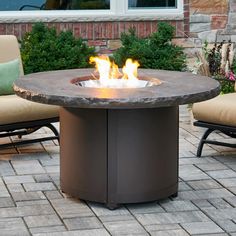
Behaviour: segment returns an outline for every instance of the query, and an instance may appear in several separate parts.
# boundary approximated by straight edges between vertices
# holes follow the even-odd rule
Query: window
[[[180,20],[184,18],[183,9],[183,0],[0,0],[0,22],[33,22],[37,21],[52,22],[50,21],[57,22],[102,21],[111,21],[115,20],[119,21],[126,20],[137,20],[137,15],[139,20],[145,19],[146,20],[156,20],[160,19],[169,20]]]
[[[5,0],[7,1],[1,0],[0,5],[0,10],[2,11],[33,10],[78,10],[87,9],[85,10],[94,9],[110,9],[110,0],[16,0]]]
[[[176,0],[129,0],[128,3],[128,5],[129,9],[136,8],[153,8],[151,9],[160,8],[175,8],[177,7],[177,3]]]

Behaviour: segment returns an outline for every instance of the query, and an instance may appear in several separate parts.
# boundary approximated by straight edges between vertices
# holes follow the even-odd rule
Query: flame
[[[123,78],[126,79],[134,80],[137,79],[138,72],[137,69],[140,65],[137,61],[133,61],[132,59],[127,59],[125,65],[122,70],[124,74]]]
[[[108,57],[102,56],[98,57],[90,57],[90,63],[95,63],[97,71],[99,72],[100,78],[99,78],[102,84],[103,82],[105,86],[107,82],[108,77],[109,79],[110,77],[111,63]]]
[[[132,83],[135,87],[135,84],[139,81],[137,77],[138,75],[138,71],[139,63],[136,61],[131,60],[133,59],[127,59],[125,65],[122,70],[123,74],[120,72],[118,66],[113,62],[111,62],[108,56],[100,56],[98,57],[90,57],[90,63],[95,63],[96,68],[97,72],[98,70],[100,83],[105,87],[114,85],[117,81],[118,79],[119,81],[117,82],[121,83],[125,82],[125,87],[132,87]],[[129,80],[128,82],[123,80]]]

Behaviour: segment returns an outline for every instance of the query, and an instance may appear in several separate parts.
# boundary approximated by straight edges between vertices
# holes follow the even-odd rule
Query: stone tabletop
[[[74,69],[72,70],[66,70],[45,72],[30,74],[22,77],[15,82],[14,87],[15,93],[22,98],[41,103],[57,105],[65,107],[92,108],[111,108],[115,109],[130,108],[149,108],[180,105],[184,104],[197,102],[209,99],[218,95],[220,91],[220,86],[218,82],[213,79],[203,76],[196,75],[186,72],[167,71],[144,69],[139,69],[139,76],[148,78],[153,80],[157,79],[161,81],[161,84],[142,88],[130,88],[118,89],[106,88],[102,89],[94,88],[86,88],[76,85],[71,82],[74,79],[79,77],[90,76],[94,69]]]

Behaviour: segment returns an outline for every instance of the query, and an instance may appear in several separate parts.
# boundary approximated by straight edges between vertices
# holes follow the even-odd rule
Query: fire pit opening
[[[119,68],[115,63],[110,61],[109,57],[105,56],[98,57],[90,57],[90,63],[95,63],[96,69],[95,73],[92,73],[91,76],[87,76],[73,79],[71,83],[78,85],[82,87],[91,88],[130,88],[142,88],[161,84],[161,81],[155,78],[138,77],[138,71],[139,63],[136,61],[131,59],[127,59],[125,64],[122,70],[123,73],[121,73]]]
[[[156,85],[160,85],[162,83],[159,79],[155,78],[150,78],[142,76],[140,76],[138,80],[135,85],[136,86],[130,86],[129,82],[128,80],[120,79],[113,79],[107,86],[103,86],[99,79],[94,79],[94,77],[92,76],[84,76],[82,77],[78,77],[71,80],[71,83],[81,87],[88,88],[114,88],[118,89],[131,88],[141,88],[148,87]]]

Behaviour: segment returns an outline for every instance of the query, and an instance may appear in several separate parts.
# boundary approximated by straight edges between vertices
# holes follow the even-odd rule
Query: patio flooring
[[[61,193],[59,183],[59,145],[52,141],[0,151],[0,235],[4,236],[11,235],[33,235],[72,236],[76,235],[87,236],[128,235],[178,236],[191,235],[229,235],[236,236],[236,149],[214,146],[205,146],[203,150],[203,157],[197,159],[195,155],[199,139],[204,130],[192,126],[191,113],[187,106],[180,106],[180,166],[179,193],[177,198],[171,198],[156,202],[141,204],[133,204],[125,205],[114,211],[108,210],[101,204],[79,201]],[[30,136],[43,136],[48,131],[43,129]],[[234,141],[221,134],[213,134],[219,139]],[[6,142],[2,138],[0,142]]]

